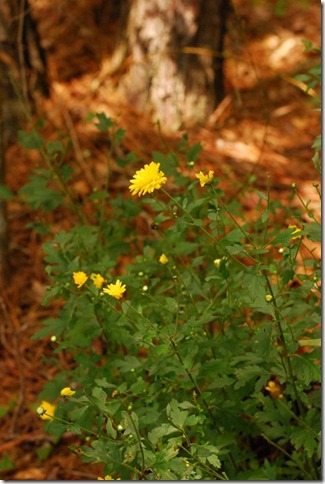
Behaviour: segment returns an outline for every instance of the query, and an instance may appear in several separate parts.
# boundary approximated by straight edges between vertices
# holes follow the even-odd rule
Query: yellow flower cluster
[[[126,290],[126,287],[118,278],[115,284],[110,284],[106,286],[108,287],[103,288],[103,293],[106,293],[114,298],[118,300],[123,297],[123,295]],[[78,288],[81,288],[85,284],[89,277],[84,271],[73,272],[73,279]],[[97,273],[93,273],[89,276],[95,286],[100,290],[106,282],[103,276]]]
[[[141,196],[147,193],[152,193],[154,190],[162,188],[160,187],[168,181],[163,171],[160,171],[160,164],[153,161],[149,164],[147,164],[142,168],[136,172],[130,182],[129,190],[131,191],[132,195],[136,195]],[[210,170],[207,175],[201,171],[195,175],[199,179],[201,187],[212,183],[214,175],[214,171]]]

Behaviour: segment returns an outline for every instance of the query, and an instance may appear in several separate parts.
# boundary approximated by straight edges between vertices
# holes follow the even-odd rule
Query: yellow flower
[[[160,163],[156,163],[152,161],[150,164],[146,164],[143,168],[137,171],[130,182],[131,184],[129,188],[132,194],[133,195],[138,194],[139,197],[147,193],[152,193],[155,189],[159,189],[163,184],[167,182],[167,179],[162,171],[159,171]]]
[[[266,294],[268,295],[265,295],[265,298],[266,302],[271,302],[273,298],[274,297],[270,294]]]
[[[70,387],[66,387],[61,390],[60,395],[63,397],[68,397],[72,396],[77,392],[73,391]]]
[[[277,382],[270,380],[266,386],[265,385],[265,389],[270,393],[271,398],[276,399],[278,398],[281,399],[283,398],[283,394],[281,392],[281,388],[279,384]]]
[[[98,477],[97,476],[97,480],[115,480],[112,476],[108,475],[107,474],[104,478]],[[122,480],[119,478],[115,479],[118,480]]]
[[[42,420],[52,420],[53,417],[55,412],[56,406],[46,401],[42,401],[41,404],[41,406],[37,408],[37,412]]]
[[[110,284],[105,288],[103,290],[104,293],[106,293],[111,296],[118,300],[119,299],[123,297],[123,294],[126,290],[126,286],[118,279],[115,284]]]
[[[84,285],[88,278],[87,274],[84,272],[81,271],[77,272],[73,272],[73,279],[78,288],[82,287],[82,285]]]
[[[100,289],[104,284],[106,282],[105,280],[100,274],[92,273],[90,277],[96,287]]]
[[[302,235],[296,235],[294,234],[299,234],[301,232],[301,228],[300,230],[296,225],[289,225],[289,228],[294,229],[295,229],[292,233],[292,235],[291,240],[300,239],[302,238]],[[296,236],[293,236],[294,235]]]
[[[164,253],[160,256],[159,261],[162,264],[167,264],[169,260],[168,259],[167,257]]]
[[[195,175],[199,180],[200,182],[200,186],[203,187],[207,184],[211,184],[213,180],[214,172],[213,170],[210,170],[208,174],[206,175],[201,171]]]

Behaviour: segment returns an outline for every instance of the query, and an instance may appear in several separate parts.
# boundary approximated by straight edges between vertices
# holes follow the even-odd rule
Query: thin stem
[[[203,470],[216,477],[217,479],[222,480],[229,480],[226,475],[223,476],[217,472],[213,470],[202,462],[195,458],[191,452],[182,445],[179,447],[185,452],[193,459],[195,459],[195,465],[197,468],[201,468]]]
[[[202,230],[205,234],[217,244],[218,240],[202,225],[200,225],[196,224],[193,218],[189,212],[174,198],[165,190],[161,187],[161,191],[167,195],[169,199],[173,201],[189,218],[191,221],[190,225],[197,227]],[[243,262],[238,259],[233,255],[228,252],[226,248],[222,249],[227,253],[228,257],[229,257],[242,266],[246,268],[246,266]],[[247,257],[248,256],[255,262],[259,262],[251,256],[247,253]],[[235,222],[239,227],[246,237],[246,233],[243,230],[237,223],[234,219]]]
[[[201,400],[207,411],[217,431],[222,435],[222,432],[219,427],[216,421],[214,416],[211,411],[197,383],[190,372],[188,370],[185,366],[182,357],[179,352],[175,342],[174,342],[172,338],[170,338],[170,342],[178,359],[185,371],[188,377],[192,383],[197,393],[201,398]],[[229,452],[228,457],[235,471],[237,470],[237,467],[235,462],[231,454]]]
[[[274,317],[279,333],[284,351],[284,356],[287,366],[290,379],[295,395],[298,406],[299,411],[301,415],[305,414],[304,408],[301,402],[297,389],[290,359],[285,337],[279,316],[280,312],[277,305],[276,299],[274,295],[272,287],[266,272],[263,268],[262,273],[265,279],[270,293],[272,297],[272,303],[274,307],[275,311],[275,317]]]
[[[313,480],[313,476],[306,471],[297,461],[293,459],[291,455],[284,449],[280,446],[267,437],[266,435],[262,433],[261,435],[269,444],[273,446],[277,449],[282,453],[300,469],[305,476],[312,480]]]
[[[131,413],[127,410],[126,410],[129,417],[132,423],[134,431],[135,431],[137,438],[141,454],[142,462],[142,473],[145,468],[146,468],[145,461],[145,457],[143,447],[141,440],[140,433],[139,435],[138,429],[134,421]],[[123,400],[119,399],[119,400],[126,409],[127,409],[127,407]]]

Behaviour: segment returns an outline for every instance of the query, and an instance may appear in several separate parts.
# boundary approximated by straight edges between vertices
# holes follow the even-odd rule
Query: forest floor
[[[226,189],[230,191],[246,182],[250,174],[257,175],[255,184],[258,189],[265,189],[269,173],[272,196],[287,202],[291,193],[291,183],[295,183],[304,201],[311,200],[311,207],[320,219],[320,202],[313,184],[320,181],[312,161],[314,137],[320,133],[320,114],[315,110],[313,92],[306,94],[294,76],[319,62],[314,53],[305,53],[301,39],[308,39],[319,47],[321,31],[321,10],[319,2],[289,2],[282,17],[273,12],[276,1],[251,3],[237,0],[235,4],[242,21],[235,18],[231,23],[227,38],[225,67],[226,97],[203,127],[187,130],[190,142],[202,142],[203,148],[198,165],[215,171]],[[31,340],[45,319],[54,315],[58,307],[55,303],[45,307],[41,304],[48,283],[44,267],[41,237],[25,226],[35,218],[25,205],[13,200],[8,203],[9,234],[8,279],[0,298],[0,343],[2,348],[0,410],[0,477],[7,480],[94,480],[103,475],[103,466],[99,464],[82,464],[78,456],[68,450],[69,445],[79,443],[78,438],[66,433],[58,443],[44,432],[44,424],[35,413],[43,385],[54,376],[57,370],[53,358],[53,346],[49,339]],[[44,135],[50,140],[63,133],[68,134],[72,140],[76,171],[80,174],[74,188],[81,197],[87,195],[95,184],[100,186],[105,177],[106,156],[108,148],[106,141],[84,122],[88,112],[103,112],[127,131],[121,150],[136,152],[139,158],[148,161],[153,150],[163,150],[162,140],[173,148],[184,132],[159,134],[158,127],[113,96],[113,85],[105,73],[105,59],[97,62],[99,53],[96,47],[101,39],[89,14],[92,2],[71,2],[68,15],[64,16],[56,3],[48,0],[32,0],[34,14],[38,21],[42,41],[48,52],[52,96],[40,103],[37,116],[46,120]],[[7,184],[15,192],[20,189],[39,160],[35,153],[14,145],[7,152]],[[126,190],[129,177],[121,176],[121,170],[114,166],[111,191]],[[64,213],[56,212],[48,220],[57,231],[70,225]],[[254,196],[249,194],[241,200],[248,218],[254,211]],[[61,353],[58,357],[62,367],[69,367],[69,356]],[[82,20],[84,27],[82,33],[79,27]]]

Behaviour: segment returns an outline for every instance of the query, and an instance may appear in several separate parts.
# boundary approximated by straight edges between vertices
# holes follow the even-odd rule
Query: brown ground
[[[283,18],[275,16],[272,9],[276,1],[256,2],[253,8],[249,2],[235,0],[239,14],[243,16],[242,28],[238,30],[238,19],[233,21],[227,40],[226,82],[227,96],[204,127],[189,131],[190,142],[202,141],[205,147],[200,160],[201,167],[213,168],[230,190],[233,181],[243,182],[249,172],[257,175],[256,187],[265,188],[266,176],[269,172],[273,196],[288,201],[290,183],[295,182],[304,200],[312,199],[311,205],[320,217],[320,205],[313,182],[319,181],[311,159],[313,152],[311,145],[315,136],[320,132],[320,117],[313,107],[312,100],[293,79],[293,75],[318,62],[315,54],[305,54],[300,38],[306,38],[320,46],[320,3],[315,1],[288,1],[289,6]],[[41,307],[41,302],[47,282],[42,255],[41,238],[25,226],[33,217],[26,207],[12,200],[8,205],[10,230],[8,283],[0,296],[0,342],[2,348],[0,410],[0,477],[9,480],[91,480],[102,474],[102,466],[81,464],[78,456],[68,452],[67,446],[79,440],[68,434],[55,445],[43,430],[43,423],[35,414],[39,394],[44,383],[52,378],[57,369],[44,361],[44,357],[51,358],[53,349],[50,340],[32,341],[31,337],[41,326],[42,320],[54,314],[56,307]],[[58,128],[69,134],[73,142],[76,171],[82,174],[74,186],[81,195],[86,195],[94,184],[100,185],[105,176],[104,163],[107,147],[93,129],[82,122],[89,111],[106,113],[128,130],[122,149],[134,151],[147,162],[153,149],[163,149],[157,127],[112,96],[112,84],[105,75],[106,64],[103,53],[111,48],[102,26],[89,15],[89,9],[97,1],[69,1],[33,0],[34,15],[38,18],[43,43],[48,52],[51,77],[51,98],[40,106],[40,115],[48,121],[44,133],[50,139],[55,138]],[[7,183],[15,192],[23,185],[39,158],[33,153],[12,145],[7,156]],[[129,177],[114,167],[112,191],[126,189]],[[69,226],[63,212],[57,212],[48,219],[58,229]],[[243,201],[248,216],[254,216],[254,196]],[[43,461],[38,456],[38,452],[52,442],[53,452]],[[172,147],[181,134],[164,136]],[[62,354],[60,360],[62,365],[69,366],[69,356]],[[13,469],[3,469],[6,462],[12,462]],[[91,157],[86,159],[85,150],[91,151]],[[69,3],[68,14],[65,7]]]

